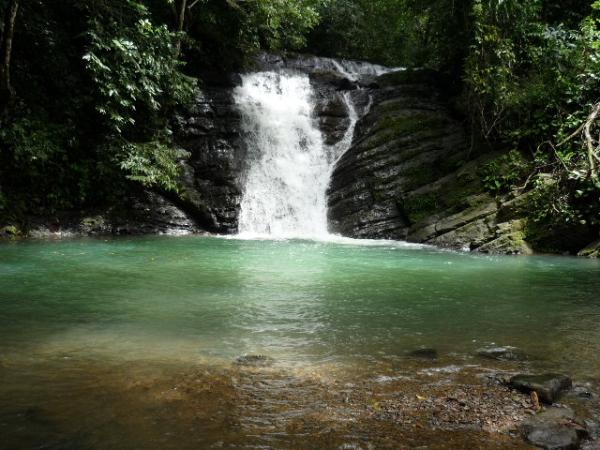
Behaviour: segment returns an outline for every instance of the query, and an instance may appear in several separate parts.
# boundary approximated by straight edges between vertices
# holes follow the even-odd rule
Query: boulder
[[[577,432],[573,429],[562,426],[554,425],[545,425],[533,428],[528,432],[525,435],[526,440],[536,446],[548,450],[574,450],[579,448],[580,442]]]
[[[540,448],[548,450],[574,450],[580,447],[581,440],[588,435],[586,427],[578,422],[573,411],[568,408],[550,408],[524,421],[521,426],[521,431],[526,441]]]
[[[510,386],[525,393],[536,392],[542,402],[550,404],[554,403],[560,396],[565,391],[572,387],[572,381],[569,377],[565,375],[549,373],[550,374],[532,375],[520,374],[512,377],[509,382]]]

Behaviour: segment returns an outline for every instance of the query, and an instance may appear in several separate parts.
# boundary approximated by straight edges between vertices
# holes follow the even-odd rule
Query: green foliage
[[[13,122],[0,128],[0,160],[2,167],[2,180],[6,193],[2,202],[3,209],[16,211],[33,208],[47,210],[72,207],[77,198],[65,184],[70,184],[77,175],[77,167],[73,165],[70,159],[70,152],[77,143],[75,138],[69,136],[69,130],[63,126],[52,122],[47,117],[30,115],[15,118]],[[12,191],[16,188],[22,193],[16,194]],[[86,196],[82,191],[79,196]]]
[[[179,173],[179,166],[177,161],[188,156],[187,152],[169,146],[156,141],[153,142],[134,144],[129,143],[120,148],[118,153],[119,167],[127,173],[128,179],[138,182],[147,187],[157,187],[167,191],[179,192],[179,186],[177,182]]]
[[[108,122],[115,132],[120,133],[130,126],[135,124],[138,117],[156,117],[164,120],[164,115],[158,113],[167,111],[175,105],[188,101],[192,98],[194,83],[192,79],[184,75],[178,70],[180,65],[173,44],[174,34],[168,31],[166,26],[154,26],[142,9],[139,17],[132,25],[120,23],[111,18],[105,23],[97,19],[92,20],[89,33],[90,44],[83,58],[98,92],[97,110]],[[151,128],[163,125],[154,123]]]
[[[394,66],[425,66],[444,70],[452,66],[460,66],[468,29],[464,24],[468,11],[468,2],[458,2],[451,0],[436,0],[425,2],[418,0],[331,0],[323,3],[319,11],[322,19],[309,39],[309,50],[325,55],[368,60]]]
[[[474,37],[466,63],[465,77],[472,115],[483,136],[497,145],[509,146],[534,155],[532,163],[523,165],[509,154],[501,161],[493,162],[482,171],[482,179],[486,188],[493,193],[504,193],[526,178],[534,181],[525,187],[533,190],[529,207],[531,239],[541,241],[549,230],[560,230],[567,226],[597,226],[600,212],[600,181],[593,178],[587,150],[580,128],[587,119],[600,93],[600,2],[570,2],[571,8],[560,13],[554,2],[543,0],[513,1],[475,1],[473,7]],[[598,133],[597,121],[590,126]]]
[[[525,231],[527,241],[535,245],[538,250],[552,252],[560,252],[567,251],[575,253],[597,237],[597,230],[600,223],[600,202],[596,188],[591,186],[587,189],[579,190],[567,189],[561,180],[549,180],[543,176],[535,181],[535,187],[529,195],[527,207],[529,213]]]
[[[330,0],[204,0],[188,11],[185,28],[187,33],[184,48],[184,52],[190,64],[187,66],[209,71],[222,70],[239,70],[259,50],[283,51],[288,50],[302,50],[305,46],[308,33],[316,26],[320,19],[319,13],[321,6]],[[160,11],[164,0],[154,0],[153,11]]]
[[[44,163],[48,162],[55,158],[62,151],[66,141],[65,130],[59,126],[51,123],[46,119],[41,119],[33,117],[25,117],[17,119],[8,126],[0,129],[0,141],[7,157],[12,159],[13,164],[23,169],[31,170],[36,166],[43,167]]]
[[[516,150],[512,150],[507,154],[493,160],[482,167],[479,172],[484,188],[492,194],[501,194],[506,193],[516,187],[517,183],[522,182],[530,172],[531,168],[531,164]]]
[[[88,35],[90,43],[83,58],[98,93],[95,110],[105,119],[109,144],[106,148],[112,150],[119,168],[125,172],[128,179],[149,187],[155,187],[176,192],[179,172],[177,161],[182,155],[167,144],[169,139],[168,119],[173,107],[189,102],[193,97],[195,81],[178,71],[181,66],[174,43],[178,37],[164,25],[155,26],[151,21],[145,8],[138,4],[137,14],[120,21],[111,16],[102,20],[92,19]]]
[[[245,11],[246,16],[243,24],[242,31],[247,42],[252,42],[255,48],[263,48],[271,50],[284,49],[296,50],[306,46],[306,33],[312,29],[319,21],[319,15],[316,8],[322,1],[259,0],[258,0],[241,6]]]
[[[178,152],[170,148],[169,122],[173,108],[193,98],[195,81],[181,73],[183,62],[179,60],[174,43],[180,35],[169,30],[166,24],[158,24],[141,1],[104,0],[95,2],[37,0],[23,3],[17,21],[13,61],[13,77],[19,99],[10,115],[0,119],[0,173],[3,215],[47,214],[60,210],[94,206],[120,196],[128,182],[176,191]]]
[[[482,2],[474,1],[473,12],[474,37],[466,63],[465,75],[473,109],[485,138],[499,139],[514,147],[527,146],[533,151],[543,140],[552,140],[560,134],[562,128],[573,123],[577,115],[581,121],[587,106],[593,101],[600,87],[597,75],[600,71],[599,33],[596,19],[591,16],[586,17],[577,29],[568,29],[561,23],[555,24],[544,22],[543,17],[549,3],[541,0],[518,1],[514,0]]]
[[[13,225],[8,225],[10,226],[5,226],[0,229],[0,236],[4,234],[10,236],[16,236],[19,234],[19,230]]]

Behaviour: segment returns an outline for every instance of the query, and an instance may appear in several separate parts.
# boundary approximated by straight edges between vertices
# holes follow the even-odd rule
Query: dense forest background
[[[579,0],[249,0],[0,0],[0,215],[6,223],[33,214],[41,215],[108,204],[128,190],[141,186],[178,193],[178,159],[185,155],[173,145],[170,123],[174,109],[193,101],[195,89],[202,89],[204,74],[237,70],[249,65],[256,51],[305,52],[325,56],[362,59],[392,66],[423,67],[438,71],[450,80],[454,100],[475,140],[503,153],[481,175],[487,190],[502,193],[517,187],[532,190],[531,218],[544,226],[569,223],[600,225],[599,139],[600,93],[600,1]]]

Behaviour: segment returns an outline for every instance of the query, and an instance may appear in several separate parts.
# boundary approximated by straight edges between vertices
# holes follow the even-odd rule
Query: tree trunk
[[[0,48],[1,53],[0,70],[0,111],[5,112],[7,109],[15,94],[14,90],[11,84],[10,73],[13,40],[15,24],[19,5],[19,0],[11,0],[4,21],[4,31],[2,41]]]
[[[181,6],[178,14],[177,21],[177,32],[182,33],[184,29],[186,12],[187,8],[187,0],[181,0]],[[182,42],[181,41],[181,36],[178,36],[176,43],[176,53],[178,57],[180,55]]]
[[[600,143],[599,143],[597,148],[594,143],[594,139],[592,136],[592,128],[595,124],[600,114],[600,102],[594,105],[591,112],[584,125],[584,135],[588,152],[588,157],[590,168],[590,174],[593,179],[598,179],[598,165],[596,160],[599,159]]]

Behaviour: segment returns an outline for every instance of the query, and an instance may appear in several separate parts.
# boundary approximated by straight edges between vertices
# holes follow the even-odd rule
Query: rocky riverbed
[[[291,368],[263,355],[244,355],[234,361],[220,365],[184,364],[108,363],[102,366],[67,359],[55,362],[54,370],[39,378],[37,386],[12,401],[11,411],[4,409],[0,422],[3,439],[0,448],[14,450],[42,445],[46,448],[173,448],[366,449],[426,448],[431,449],[524,449],[537,447],[551,449],[599,448],[598,419],[600,401],[590,386],[576,383],[574,389],[565,389],[552,405],[543,403],[525,389],[516,389],[510,380],[514,363],[456,365],[409,355],[402,365],[381,363],[350,367],[331,365]],[[16,391],[21,381],[9,377],[15,361],[4,360],[2,367],[7,375],[0,396],[4,401],[7,388]],[[40,395],[45,383],[64,383],[68,390],[49,396]]]

